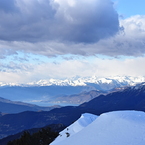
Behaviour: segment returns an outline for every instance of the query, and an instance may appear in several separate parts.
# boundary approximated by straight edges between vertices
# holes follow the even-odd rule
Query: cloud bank
[[[46,80],[51,78],[60,79],[64,79],[73,77],[77,76],[86,77],[96,76],[99,77],[118,76],[116,75],[123,76],[144,76],[145,72],[145,70],[142,64],[144,64],[145,60],[145,58],[141,57],[137,57],[139,58],[127,58],[123,60],[115,59],[105,59],[95,58],[91,60],[83,59],[70,60],[59,62],[53,63],[49,62],[37,64],[25,63],[9,63],[8,65],[0,64],[0,69],[1,67],[4,69],[1,69],[0,74],[0,80],[1,82],[10,83],[8,82],[17,83],[27,83],[41,80],[42,79]]]
[[[144,41],[145,37],[145,16],[136,15],[123,20],[119,20],[118,15],[116,11],[113,6],[112,0],[44,0],[30,0],[32,1],[24,0],[4,0],[0,0],[0,46],[1,58],[7,55],[15,54],[18,51],[22,51],[28,53],[38,54],[48,56],[48,57],[58,55],[71,54],[87,56],[92,55],[100,54],[107,55],[115,57],[119,55],[138,56],[144,55],[145,51],[144,49],[145,45]]]
[[[0,0],[0,39],[7,41],[20,41],[33,42],[50,41],[48,40],[58,41],[79,43],[81,42],[85,43],[96,42],[103,38],[107,38],[111,36],[116,34],[119,30],[119,26],[118,15],[114,9],[113,4],[110,0],[55,0],[30,0],[32,1],[24,0],[11,0],[10,2],[7,0]]]

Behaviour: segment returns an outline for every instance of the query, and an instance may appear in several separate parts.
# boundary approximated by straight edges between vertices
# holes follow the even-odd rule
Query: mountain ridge
[[[54,109],[49,111],[35,112],[30,111],[24,112],[17,114],[9,114],[1,116],[0,117],[0,127],[1,129],[0,134],[0,138],[6,137],[6,136],[20,132],[27,129],[34,128],[38,128],[51,124],[57,124],[61,123],[67,126],[71,124],[80,117],[80,115],[87,112],[87,113],[91,113],[97,115],[99,115],[103,113],[112,111],[129,110],[144,111],[145,113],[145,86],[143,82],[142,84],[134,86],[135,87],[129,87],[123,90],[119,90],[118,92],[114,92],[106,95],[101,95],[88,102],[82,104],[78,106],[67,106],[59,108]],[[30,118],[32,119],[27,119]]]
[[[26,84],[12,83],[6,83],[0,82],[0,86],[2,87],[7,86],[25,86],[23,87],[32,86],[50,86],[54,85],[59,86],[85,86],[92,83],[92,84],[96,84],[100,85],[105,84],[111,84],[111,83],[115,85],[123,86],[128,85],[134,85],[138,83],[145,82],[145,76],[140,76],[136,77],[132,76],[119,76],[105,77],[101,77],[93,76],[91,77],[76,77],[65,79],[53,79],[41,80],[33,82],[25,83]]]
[[[0,110],[1,114],[18,113],[26,111],[43,111],[41,110],[46,111],[50,111],[52,109],[60,107],[61,106],[53,106],[47,107],[43,107],[28,103],[24,103],[19,101],[20,102],[16,101],[12,101],[7,99],[5,99],[1,97],[0,98]]]
[[[37,82],[26,84],[20,85],[19,83],[18,85],[14,84],[9,86],[8,84],[4,86],[0,86],[0,95],[4,98],[9,99],[13,101],[18,101],[25,102],[41,106],[54,105],[59,102],[59,105],[65,106],[68,104],[73,105],[77,105],[90,100],[91,96],[88,99],[87,94],[82,100],[82,97],[83,93],[88,92],[93,90],[100,91],[104,91],[108,92],[109,91],[113,91],[118,89],[122,89],[128,86],[133,86],[139,83],[145,82],[145,77],[141,77],[121,76],[101,78],[95,76],[91,77],[81,78],[79,77],[70,79],[60,80],[54,79],[46,80],[42,80]],[[80,96],[76,95],[80,93]]]

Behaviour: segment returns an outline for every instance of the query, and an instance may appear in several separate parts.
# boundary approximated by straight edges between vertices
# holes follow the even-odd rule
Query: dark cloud
[[[56,41],[62,41],[64,42],[67,41],[80,43],[79,42],[87,43],[100,41],[100,39],[107,38],[114,35],[119,31],[119,27],[118,14],[114,9],[113,4],[110,0],[63,0],[30,0],[32,1],[24,0],[0,0],[0,16],[1,17],[0,22],[0,39],[8,41],[21,41],[36,42],[53,40]]]
[[[0,11],[0,59],[2,59],[7,56],[17,54],[17,50],[18,51],[34,54],[44,55],[49,57],[68,54],[87,56],[94,55],[98,54],[111,56],[115,57],[120,55],[133,56],[140,56],[145,54],[145,16],[141,15],[133,16],[129,18],[125,19],[120,19],[118,23],[118,13],[114,10],[113,5],[110,0],[43,0],[13,0],[9,3],[11,4],[11,9],[9,6],[1,8]],[[8,3],[7,0],[4,2]],[[65,58],[68,59],[73,59],[71,58]]]

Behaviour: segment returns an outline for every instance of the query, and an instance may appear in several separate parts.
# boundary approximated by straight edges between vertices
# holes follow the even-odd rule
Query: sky
[[[0,0],[0,82],[9,83],[25,83],[37,81],[43,79],[47,80],[52,78],[57,79],[62,79],[71,78],[77,76],[84,77],[99,76],[97,77],[118,76],[126,75],[129,76],[145,76],[144,61],[145,63],[145,11],[144,9],[145,1],[143,0],[77,0],[12,0]]]

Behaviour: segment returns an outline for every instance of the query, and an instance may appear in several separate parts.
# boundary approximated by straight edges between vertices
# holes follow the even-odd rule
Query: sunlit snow
[[[79,119],[73,124],[60,133],[60,136],[50,145],[145,145],[145,114],[144,112],[136,111],[117,111],[113,112],[105,113],[98,117],[91,114],[87,114],[83,119],[83,121],[81,121],[82,116],[80,119]],[[93,120],[90,120],[91,116],[93,117]]]
[[[93,122],[97,117],[97,116],[92,114],[86,113],[84,114],[82,114],[80,118],[71,125],[65,129],[61,132],[60,132],[58,137],[56,138],[55,142],[51,143],[51,145],[54,145],[59,142],[66,139],[68,137],[66,136],[71,136],[77,133],[78,132],[79,132],[84,128]]]

